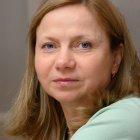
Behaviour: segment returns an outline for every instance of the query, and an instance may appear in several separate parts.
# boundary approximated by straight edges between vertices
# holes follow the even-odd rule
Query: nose
[[[56,69],[60,71],[71,70],[73,70],[75,68],[76,64],[74,57],[71,51],[67,49],[64,50],[63,48],[62,51],[61,49],[57,56],[55,64]]]

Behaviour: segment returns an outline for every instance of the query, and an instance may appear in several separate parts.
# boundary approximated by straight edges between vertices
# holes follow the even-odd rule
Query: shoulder
[[[91,117],[91,119],[74,134],[71,140],[86,140],[84,139],[91,140],[140,140],[140,98],[139,98],[135,96],[131,95],[111,105],[100,110],[95,114]]]

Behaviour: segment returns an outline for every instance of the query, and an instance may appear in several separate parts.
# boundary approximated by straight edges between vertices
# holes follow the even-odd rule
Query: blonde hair
[[[112,4],[109,0],[44,0],[43,2],[37,11],[31,23],[29,34],[29,46],[27,62],[26,71],[24,77],[19,95],[12,109],[11,109],[9,118],[6,124],[6,131],[8,135],[17,136],[22,136],[30,140],[38,139],[39,140],[60,140],[63,134],[65,127],[66,123],[64,115],[61,107],[59,103],[44,92],[39,82],[35,71],[34,60],[35,53],[36,35],[36,30],[45,14],[56,8],[72,4],[81,4],[87,7],[91,12],[93,11],[97,14],[97,19],[106,32],[110,40],[110,44],[111,50],[116,49],[120,43],[124,43],[124,55],[117,74],[111,81],[108,87],[108,89],[105,95],[100,102],[101,103],[96,104],[98,108],[91,110],[93,115],[97,110],[114,102],[130,94],[135,94],[139,95],[140,89],[139,90],[140,82],[140,63],[135,50],[134,46],[132,42],[127,28],[124,20],[122,16],[116,8]],[[82,125],[86,122],[83,121],[82,123],[79,123],[78,127],[73,128],[73,133]],[[92,113],[87,113],[90,118]]]

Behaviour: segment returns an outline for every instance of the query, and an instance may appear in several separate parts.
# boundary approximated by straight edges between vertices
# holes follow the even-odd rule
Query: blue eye
[[[53,46],[55,45],[51,44],[47,43],[49,44],[45,44],[44,43],[43,48],[49,49],[53,49],[55,47]]]
[[[80,48],[81,47],[85,49],[88,48],[92,46],[90,42],[84,42],[80,44]]]
[[[44,42],[44,46],[43,44],[41,48],[43,52],[55,52],[58,48],[57,44],[49,42],[45,43]]]

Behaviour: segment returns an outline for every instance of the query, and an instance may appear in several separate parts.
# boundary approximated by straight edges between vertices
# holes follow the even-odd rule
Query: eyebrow
[[[91,40],[97,41],[98,40],[96,35],[96,37],[95,37],[91,35],[79,35],[71,37],[72,42],[73,41],[82,39],[87,38],[91,38]],[[59,42],[59,40],[54,37],[49,36],[45,36],[43,40],[46,39],[48,39],[55,42]]]

